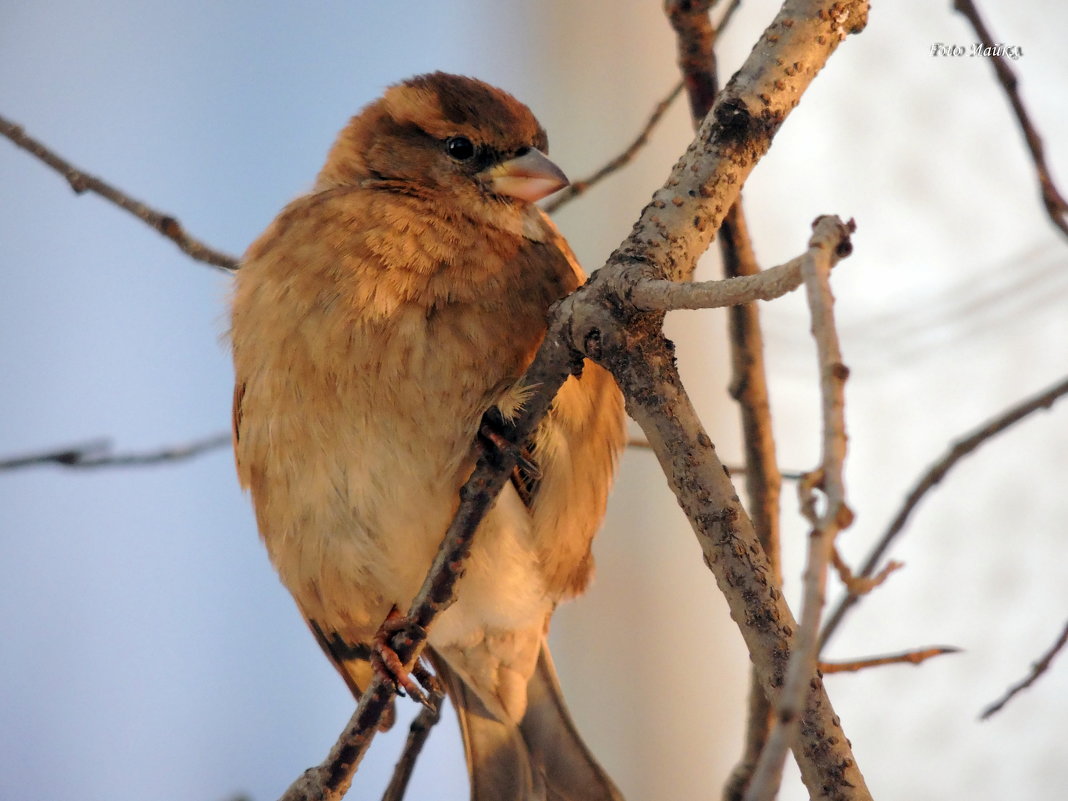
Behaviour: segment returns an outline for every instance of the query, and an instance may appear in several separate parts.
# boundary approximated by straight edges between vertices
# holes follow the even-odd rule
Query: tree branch
[[[95,440],[77,445],[2,459],[0,463],[0,471],[49,464],[72,468],[122,467],[160,464],[184,460],[231,445],[231,434],[227,432],[213,435],[186,444],[172,445],[153,450],[140,452],[114,453],[110,441],[106,439]]]
[[[1045,158],[1043,142],[1024,105],[1018,87],[1018,79],[1006,57],[995,52],[990,58],[998,80],[1006,94],[1023,134],[1038,176],[1043,203],[1051,221],[1063,234],[1068,235],[1068,203],[1055,184]],[[995,48],[996,42],[985,24],[972,0],[954,0],[954,9],[966,17],[984,45]]]
[[[665,98],[658,103],[642,130],[623,152],[616,156],[587,178],[573,181],[544,206],[544,212],[551,214],[570,201],[586,192],[598,183],[630,162],[647,142],[653,130],[681,91],[683,83],[679,82]]]
[[[1068,393],[1068,377],[1037,395],[1018,403],[953,444],[944,456],[928,468],[909,492],[900,510],[866,559],[859,575],[867,578],[874,574],[881,558],[904,528],[911,514],[926,494],[939,484],[950,470],[962,459],[996,436],[1039,409],[1048,409],[1061,397]],[[848,592],[841,600],[825,624],[820,639],[821,648],[825,646],[837,629],[844,617],[857,602],[860,595]]]
[[[187,234],[178,220],[172,216],[154,209],[104,181],[77,168],[39,141],[31,137],[18,125],[0,115],[0,133],[16,145],[30,153],[64,177],[75,193],[82,194],[88,191],[97,194],[138,218],[172,241],[185,253],[195,260],[232,272],[237,269],[238,261],[235,257],[212,248]]]
[[[779,526],[782,477],[777,464],[764,359],[763,339],[757,306],[752,303],[730,307],[728,312],[733,374],[729,391],[740,407],[746,464],[746,487],[754,526],[769,563],[771,581],[782,587]],[[721,32],[739,6],[738,0],[733,0],[716,25],[711,23],[707,3],[685,3],[669,0],[665,8],[677,38],[678,62],[688,88],[693,125],[696,129],[708,113],[719,89],[715,46]],[[751,673],[746,732],[742,756],[726,782],[723,795],[725,801],[742,799],[771,728],[771,708],[754,669]],[[719,242],[725,276],[732,278],[760,274],[739,195],[721,225]]]
[[[690,283],[685,283],[663,279],[646,279],[636,284],[627,299],[639,310],[661,312],[685,309],[704,309],[729,307],[776,299],[798,288],[803,281],[803,265],[824,249],[824,238],[814,237],[807,252],[786,263],[756,273],[718,280]]]
[[[445,697],[443,691],[431,692],[431,707],[422,707],[410,725],[409,732],[401,756],[396,765],[390,782],[381,801],[402,801],[406,792],[409,781],[417,760],[433,727],[439,722],[441,709]]]
[[[844,225],[836,218],[822,217],[815,221],[808,257],[802,267],[812,319],[812,330],[817,346],[822,404],[823,438],[820,468],[799,483],[802,511],[812,525],[804,580],[804,592],[799,627],[787,668],[783,690],[773,702],[775,724],[760,755],[744,797],[749,801],[770,801],[777,793],[787,750],[799,735],[802,712],[809,694],[808,683],[817,672],[819,625],[825,598],[826,576],[837,534],[852,523],[852,514],[846,502],[843,472],[847,441],[844,418],[844,385],[848,372],[842,362],[833,315],[833,297],[829,282],[832,263],[852,252],[849,237],[855,229],[852,221]],[[818,485],[826,497],[823,514],[817,513],[814,489]]]
[[[1032,669],[1024,679],[1009,689],[1002,698],[989,706],[982,712],[980,719],[985,720],[998,712],[1020,692],[1029,687],[1043,674],[1047,671],[1056,655],[1062,650],[1068,641],[1068,623],[1056,641],[1039,660],[1032,665]]]
[[[819,671],[825,675],[846,672],[855,672],[869,668],[894,664],[909,664],[918,665],[929,659],[942,655],[961,652],[959,648],[948,646],[940,646],[888,655],[848,661],[819,661]]]

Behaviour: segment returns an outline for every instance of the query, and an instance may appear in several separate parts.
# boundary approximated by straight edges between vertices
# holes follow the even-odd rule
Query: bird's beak
[[[502,162],[484,171],[483,175],[488,179],[494,193],[511,196],[530,202],[536,201],[568,185],[569,181],[562,171],[545,155],[535,148],[530,148],[522,155]]]

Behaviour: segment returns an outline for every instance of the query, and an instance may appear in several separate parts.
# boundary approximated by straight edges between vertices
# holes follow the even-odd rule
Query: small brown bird
[[[251,491],[260,531],[274,565],[325,652],[357,696],[371,679],[374,636],[392,610],[406,610],[421,584],[460,500],[457,492],[474,467],[482,416],[494,406],[506,418],[520,410],[530,388],[518,382],[545,334],[548,308],[585,279],[564,239],[534,202],[568,183],[546,154],[546,134],[528,108],[503,91],[466,77],[434,72],[394,86],[355,117],[340,134],[312,191],[291,203],[250,248],[237,275],[231,330],[236,378],[233,414],[235,452],[241,484]],[[608,372],[588,362],[579,376],[568,378],[527,448],[538,469],[519,470],[482,523],[457,591],[458,599],[430,628],[428,649],[460,716],[474,799],[481,801],[605,801],[621,797],[578,736],[564,705],[545,639],[550,615],[558,602],[583,592],[591,575],[591,539],[600,524],[624,431],[621,396]]]

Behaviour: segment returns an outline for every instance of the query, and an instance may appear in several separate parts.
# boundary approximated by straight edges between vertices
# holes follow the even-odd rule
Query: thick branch
[[[941,459],[927,469],[910,491],[897,515],[867,557],[859,574],[862,578],[872,576],[884,554],[903,529],[912,513],[926,494],[937,486],[951,469],[962,459],[996,436],[1039,409],[1048,409],[1061,397],[1068,394],[1068,377],[1042,392],[1010,408],[955,443]],[[853,593],[847,593],[829,617],[821,634],[821,648],[825,647],[844,617],[857,602],[860,596]]]
[[[866,23],[868,2],[830,2],[826,0],[788,0],[758,41],[748,59],[719,94],[711,112],[704,118],[695,140],[673,169],[665,185],[655,193],[625,243],[610,257],[608,265],[638,262],[655,266],[656,276],[679,280],[691,277],[698,258],[707,248],[752,169],[769,148],[774,135],[830,55],[848,33],[861,31]]]
[[[598,343],[588,355],[599,358],[616,376],[627,400],[628,412],[643,428],[701,544],[705,558],[741,630],[765,693],[775,701],[783,691],[787,665],[794,647],[796,624],[781,593],[768,578],[769,566],[755,532],[678,377],[672,347],[660,333],[661,317],[652,314],[623,321],[612,331],[613,304],[607,299],[599,313],[576,308],[572,326],[578,340]],[[870,797],[818,674],[814,670],[807,680],[808,692],[800,715],[802,726],[795,747],[805,785],[814,799],[866,799]]]
[[[779,528],[781,477],[777,462],[764,364],[763,341],[757,306],[751,302],[729,308],[729,324],[732,364],[731,396],[739,403],[747,468],[745,481],[753,523],[769,563],[771,579],[778,588],[782,586]],[[710,110],[718,90],[718,72],[715,45],[720,34],[739,4],[736,0],[726,9],[718,25],[711,24],[707,4],[667,0],[666,9],[677,38],[678,62],[688,89],[694,128],[698,127]],[[724,801],[735,801],[743,797],[771,729],[771,708],[754,670],[750,679],[749,704],[743,753],[724,786]],[[760,271],[750,240],[740,195],[722,223],[719,241],[724,273],[729,278],[757,275]]]
[[[238,261],[233,256],[214,249],[187,234],[178,220],[172,216],[154,209],[104,181],[77,168],[40,142],[26,134],[20,126],[0,116],[0,133],[62,175],[76,194],[91,192],[102,197],[138,218],[175,243],[185,253],[196,260],[231,272],[237,269]]]

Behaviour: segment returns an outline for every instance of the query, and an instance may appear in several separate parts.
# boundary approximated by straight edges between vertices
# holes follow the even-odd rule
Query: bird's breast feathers
[[[233,337],[239,398],[235,410],[237,453],[242,482],[253,492],[260,528],[275,565],[309,618],[338,621],[359,611],[351,596],[354,583],[369,599],[368,621],[350,621],[345,629],[373,628],[377,595],[383,602],[418,587],[458,501],[456,491],[473,464],[473,445],[481,415],[491,405],[514,394],[513,387],[541,342],[548,306],[579,283],[575,267],[555,243],[555,228],[533,209],[539,241],[511,233],[482,237],[470,219],[412,212],[413,199],[351,190],[326,192],[296,201],[254,244],[239,272],[233,305]],[[518,550],[509,559],[529,558]]]

